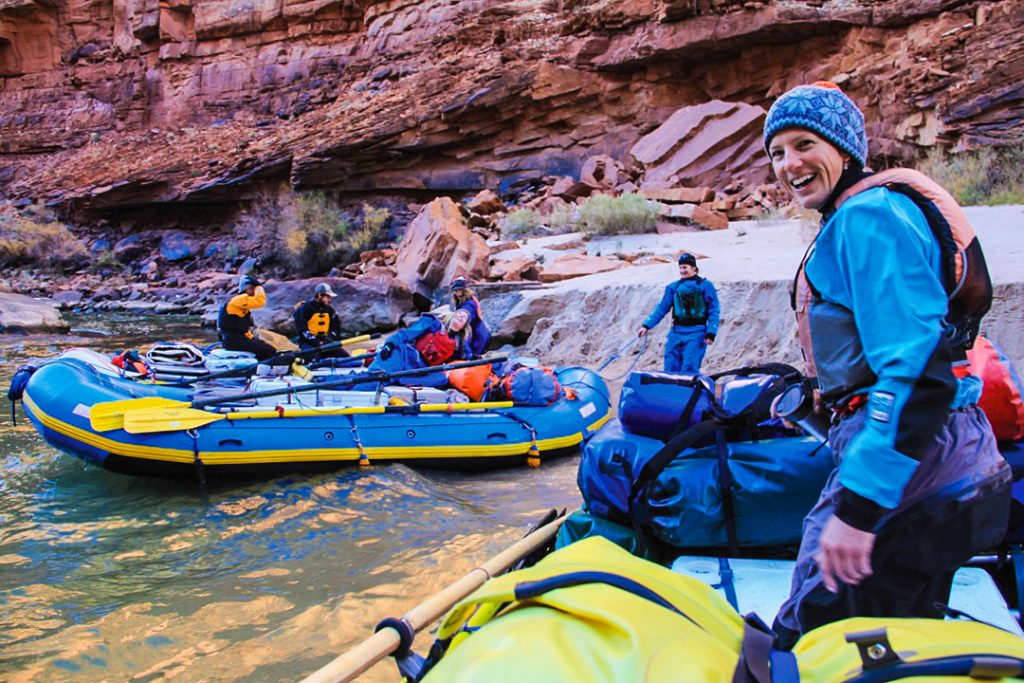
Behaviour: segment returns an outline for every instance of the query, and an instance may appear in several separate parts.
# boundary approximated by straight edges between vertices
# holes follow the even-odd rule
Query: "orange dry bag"
[[[482,400],[489,389],[500,381],[498,377],[492,373],[491,364],[487,364],[451,370],[447,374],[448,382],[454,388],[468,396],[474,402]]]
[[[986,338],[979,336],[971,349],[966,352],[969,363],[967,371],[983,380],[984,385],[979,404],[992,426],[994,433],[998,441],[1014,441],[1024,438],[1024,386],[1005,353],[996,345]]]

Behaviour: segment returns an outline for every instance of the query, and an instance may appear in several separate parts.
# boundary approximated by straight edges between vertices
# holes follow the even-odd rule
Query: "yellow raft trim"
[[[45,427],[84,444],[115,455],[142,460],[152,460],[188,464],[194,463],[194,455],[192,450],[145,446],[114,440],[64,422],[45,413],[26,394],[23,398],[25,405]],[[418,461],[446,458],[457,458],[471,460],[492,457],[527,455],[534,442],[524,441],[499,445],[366,447],[365,451],[370,459]],[[209,466],[331,461],[356,463],[360,457],[358,447],[333,448],[219,452],[199,452],[203,463]],[[566,436],[541,439],[536,442],[541,451],[557,450],[578,445],[584,438],[584,432],[577,432]],[[586,429],[591,432],[599,427],[611,417],[610,408],[605,416]]]

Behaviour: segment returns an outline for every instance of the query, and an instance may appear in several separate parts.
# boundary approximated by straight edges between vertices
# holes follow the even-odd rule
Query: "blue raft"
[[[280,472],[327,470],[349,465],[397,462],[438,469],[477,470],[528,464],[578,452],[581,443],[609,419],[610,410],[607,385],[593,371],[576,367],[556,369],[557,380],[576,394],[544,407],[485,404],[454,405],[450,410],[433,399],[416,396],[416,390],[404,386],[404,405],[370,405],[382,395],[378,392],[335,392],[335,402],[298,400],[315,392],[311,390],[280,398],[276,404],[234,406],[209,413],[208,424],[181,428],[166,420],[166,426],[148,433],[130,433],[122,426],[97,429],[90,416],[93,405],[151,397],[187,403],[194,399],[192,389],[144,383],[124,378],[95,362],[69,355],[46,362],[33,373],[25,385],[22,397],[26,414],[44,438],[56,448],[111,471],[156,477],[261,476]]]

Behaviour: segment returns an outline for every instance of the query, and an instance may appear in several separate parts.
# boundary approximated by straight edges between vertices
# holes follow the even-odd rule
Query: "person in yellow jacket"
[[[320,283],[315,287],[313,297],[296,305],[293,314],[293,318],[300,348],[305,352],[315,352],[324,345],[338,342],[342,340],[341,320],[331,302],[336,295],[328,283]],[[349,353],[342,348],[336,348],[323,353],[323,357],[348,357]]]
[[[237,294],[222,305],[218,317],[218,335],[225,349],[255,353],[257,360],[262,361],[276,354],[276,349],[270,344],[257,338],[255,324],[251,310],[262,308],[266,303],[266,293],[260,282],[253,275],[245,274],[240,277]]]

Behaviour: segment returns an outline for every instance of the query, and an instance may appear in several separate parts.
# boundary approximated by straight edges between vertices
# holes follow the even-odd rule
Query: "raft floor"
[[[732,571],[739,613],[745,615],[755,611],[768,625],[772,623],[779,608],[789,593],[794,561],[750,559],[729,559],[728,564]],[[950,607],[965,612],[973,617],[1022,636],[1024,633],[1011,612],[992,578],[983,568],[965,567],[958,570],[954,578]],[[673,571],[699,579],[715,588],[722,596],[726,598],[721,576],[719,559],[715,557],[681,556],[675,560],[671,567]]]

